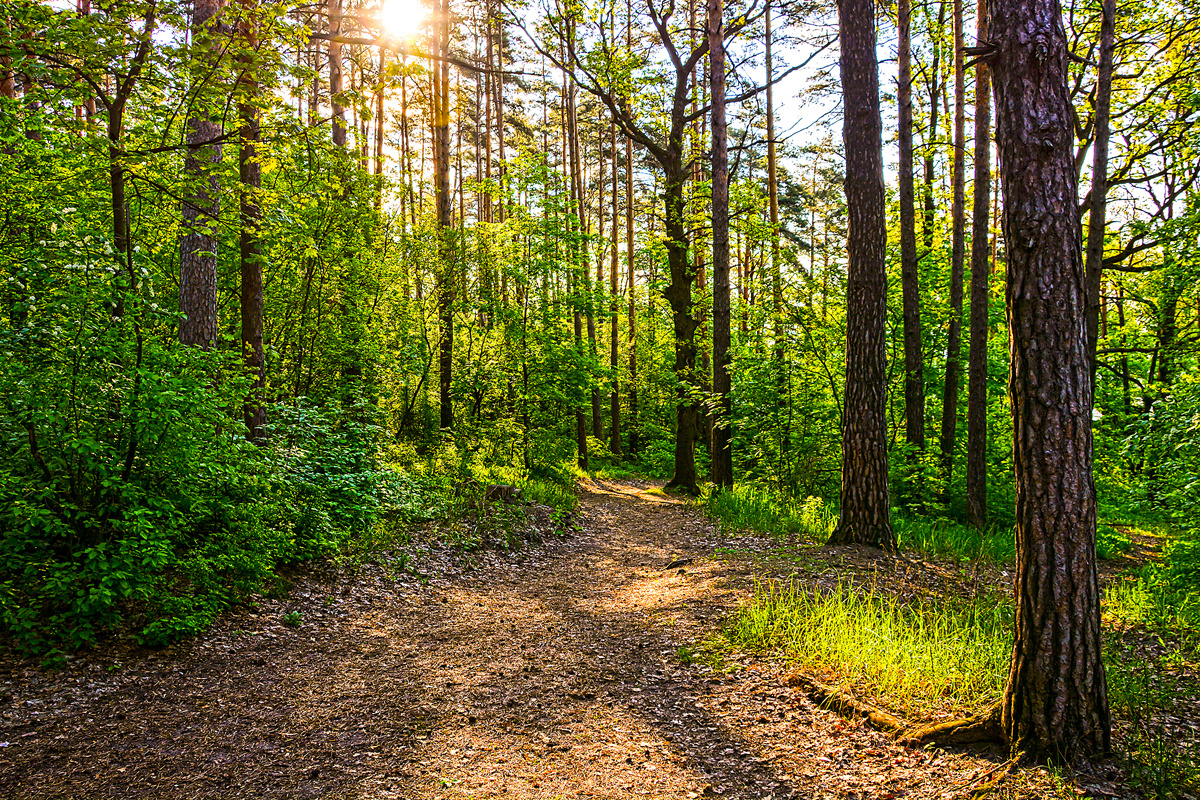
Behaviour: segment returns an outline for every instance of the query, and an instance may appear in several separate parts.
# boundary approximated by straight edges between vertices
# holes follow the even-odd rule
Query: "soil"
[[[786,681],[787,665],[748,656],[720,666],[690,658],[763,575],[809,570],[814,581],[852,575],[903,580],[917,591],[949,581],[1004,581],[1005,575],[962,574],[935,564],[923,566],[855,548],[822,548],[818,564],[772,559],[778,543],[750,536],[726,538],[694,507],[654,492],[647,482],[583,483],[576,531],[520,551],[487,551],[470,556],[432,549],[411,563],[387,560],[357,569],[299,575],[286,599],[262,599],[254,609],[227,616],[207,634],[165,650],[100,651],[72,658],[62,670],[45,671],[28,662],[0,661],[0,797],[17,798],[700,798],[964,798],[1007,766],[995,749],[915,749],[815,705]],[[1020,769],[997,788],[997,797],[1127,796],[1112,767],[1069,783],[1041,769]]]

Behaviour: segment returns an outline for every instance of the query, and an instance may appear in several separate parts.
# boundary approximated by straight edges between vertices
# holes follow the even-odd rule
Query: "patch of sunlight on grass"
[[[826,540],[836,524],[837,516],[830,505],[817,496],[799,500],[776,494],[768,489],[749,484],[737,484],[732,489],[716,492],[707,486],[700,500],[709,516],[716,521],[727,531],[749,531],[784,538],[791,535],[822,542]]]
[[[879,591],[840,585],[825,593],[773,582],[759,585],[754,596],[734,617],[725,632],[730,642],[750,649],[782,652],[791,663],[853,684],[857,693],[865,694],[916,719],[928,718],[932,712],[969,712],[995,701],[1002,693],[1012,647],[1012,611],[1008,605],[993,599],[971,603],[953,600],[909,606]]]

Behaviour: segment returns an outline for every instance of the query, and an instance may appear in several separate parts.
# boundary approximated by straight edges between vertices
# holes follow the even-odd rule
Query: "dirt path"
[[[965,796],[974,782],[997,764],[995,757],[912,750],[812,706],[767,665],[751,665],[726,674],[680,660],[678,648],[704,638],[746,592],[745,563],[710,557],[721,540],[696,510],[633,485],[600,482],[582,487],[581,531],[516,557],[490,554],[471,569],[423,583],[376,568],[336,581],[300,580],[287,601],[264,601],[257,612],[226,620],[205,636],[163,653],[81,657],[56,674],[13,662],[0,663],[0,797],[325,798],[869,798]],[[279,624],[285,610],[299,610],[305,623],[297,630]]]

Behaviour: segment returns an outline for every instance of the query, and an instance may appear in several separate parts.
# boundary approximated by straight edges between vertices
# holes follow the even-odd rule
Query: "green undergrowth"
[[[810,497],[800,500],[780,495],[765,488],[750,484],[737,484],[731,490],[715,491],[711,485],[705,486],[699,501],[709,516],[720,524],[723,530],[730,532],[748,531],[772,536],[781,539],[794,537],[824,542],[836,523],[836,513],[825,501],[817,497]]]
[[[773,582],[760,585],[753,598],[738,611],[724,632],[730,643],[752,650],[777,652],[799,667],[818,672],[835,682],[849,682],[858,691],[915,719],[926,718],[932,711],[970,711],[992,702],[1001,690],[1011,650],[1012,605],[990,598],[973,602],[952,600],[906,605],[885,592],[842,585],[826,591]]]
[[[1112,583],[1106,594],[1106,610],[1116,624],[1123,626],[1145,626],[1158,632],[1179,636],[1194,647],[1200,646],[1200,530],[1193,529],[1179,530],[1170,529],[1163,532],[1138,531],[1144,535],[1155,536],[1163,541],[1159,557],[1143,565],[1132,573]]]

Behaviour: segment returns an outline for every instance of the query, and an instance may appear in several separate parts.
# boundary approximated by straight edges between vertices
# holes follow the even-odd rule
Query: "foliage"
[[[925,717],[935,708],[942,712],[974,710],[993,701],[1002,690],[1011,648],[1012,608],[993,598],[967,603],[943,597],[926,603],[901,603],[896,597],[873,589],[840,584],[827,591],[771,583],[757,587],[754,597],[740,609],[725,631],[733,643],[754,649],[779,649],[791,663],[828,674],[833,680],[851,680],[857,688],[916,718]]]
[[[836,523],[836,516],[830,507],[818,497],[807,497],[803,501],[781,496],[765,488],[749,484],[737,484],[729,490],[717,491],[710,485],[704,488],[700,502],[710,517],[719,522],[723,530],[730,532],[747,531],[770,535],[780,539],[794,537],[825,542]]]

